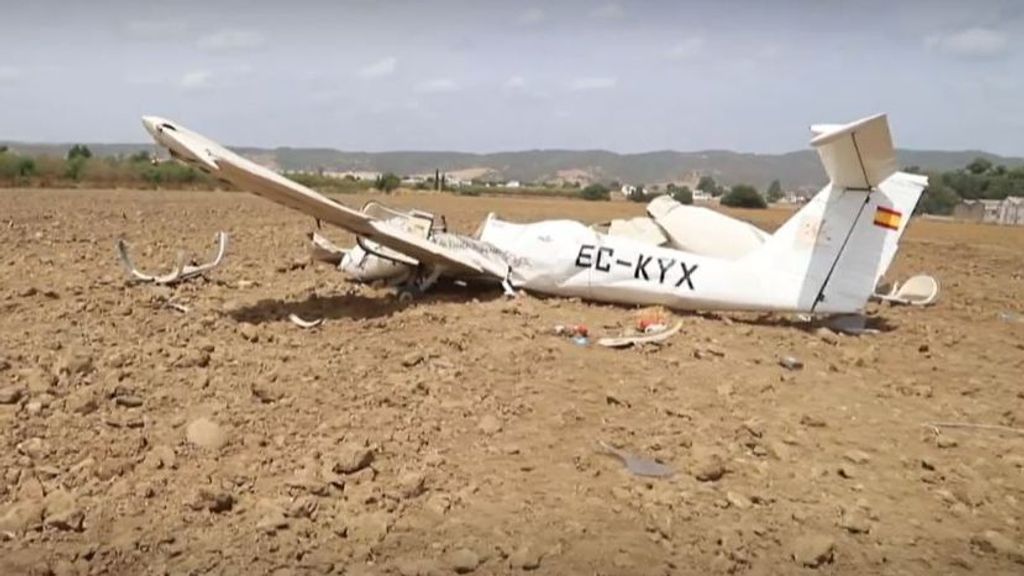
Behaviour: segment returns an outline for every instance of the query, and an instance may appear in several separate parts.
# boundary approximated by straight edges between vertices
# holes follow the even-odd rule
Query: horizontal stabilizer
[[[815,135],[810,144],[816,148],[833,186],[848,189],[872,189],[898,170],[898,166],[886,115],[880,114],[843,125],[817,125],[810,128]]]

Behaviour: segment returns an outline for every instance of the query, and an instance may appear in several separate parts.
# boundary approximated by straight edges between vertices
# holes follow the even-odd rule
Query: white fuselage
[[[776,296],[797,295],[797,290],[772,290],[791,281],[788,277],[768,275],[753,263],[737,263],[647,244],[628,238],[606,235],[576,221],[555,220],[526,224],[517,224],[489,218],[479,238],[505,253],[513,263],[510,280],[513,286],[535,292],[600,301],[665,306],[678,309],[743,309],[756,310],[801,308],[796,298],[780,298]]]

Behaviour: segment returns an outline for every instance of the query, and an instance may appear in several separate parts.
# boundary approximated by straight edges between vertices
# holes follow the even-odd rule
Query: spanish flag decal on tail
[[[874,225],[893,230],[898,230],[902,221],[902,213],[891,209],[879,206],[876,211],[874,219]]]

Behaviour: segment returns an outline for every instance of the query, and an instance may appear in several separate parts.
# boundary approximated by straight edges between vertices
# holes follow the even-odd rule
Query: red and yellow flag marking
[[[879,206],[876,211],[874,219],[874,225],[893,230],[898,230],[902,220],[902,213],[891,209]]]

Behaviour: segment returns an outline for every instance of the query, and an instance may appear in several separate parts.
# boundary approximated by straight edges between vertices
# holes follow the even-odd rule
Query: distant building
[[[705,191],[697,190],[693,190],[693,198],[694,202],[710,202],[713,200],[713,196],[709,193]]]
[[[643,196],[653,196],[657,195],[657,191],[654,186],[650,188],[625,184],[620,189],[621,194],[627,199],[638,193]]]
[[[1015,197],[1011,196],[1001,200],[964,200],[954,208],[954,218],[958,220],[1005,225],[1024,225],[1024,197]]]
[[[807,199],[798,195],[796,191],[790,190],[789,191],[785,191],[782,197],[779,201],[780,203],[789,204],[798,204],[803,202]]]
[[[346,178],[359,181],[375,181],[379,179],[381,175],[379,172],[357,171],[322,171],[320,174],[325,177],[341,179],[345,179]]]
[[[511,180],[505,183],[505,188],[519,188],[522,186],[521,185],[520,181],[516,180]]]

